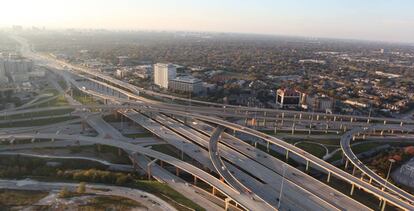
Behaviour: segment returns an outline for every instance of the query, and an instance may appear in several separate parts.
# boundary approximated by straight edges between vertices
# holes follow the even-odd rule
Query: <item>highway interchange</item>
[[[248,210],[370,210],[370,208],[347,195],[314,178],[306,172],[311,168],[326,174],[329,181],[332,176],[351,184],[351,196],[355,187],[359,188],[383,201],[381,209],[385,209],[387,203],[405,210],[414,210],[412,195],[387,182],[360,162],[349,146],[352,137],[368,130],[406,130],[414,124],[414,120],[314,113],[233,106],[190,100],[149,91],[118,80],[99,72],[76,66],[42,55],[31,52],[23,39],[15,37],[22,45],[22,53],[40,64],[47,66],[63,78],[71,86],[80,90],[86,94],[102,99],[105,105],[95,105],[91,106],[72,103],[68,107],[22,109],[9,111],[0,111],[0,118],[6,118],[12,115],[72,108],[81,113],[86,113],[97,108],[103,112],[115,112],[140,125],[197,162],[196,164],[161,153],[143,145],[132,144],[119,131],[108,124],[98,115],[89,115],[81,114],[81,121],[99,132],[97,137],[51,133],[30,133],[30,131],[0,131],[0,140],[16,143],[20,140],[51,140],[54,145],[62,141],[78,141],[113,146],[128,152],[133,162],[150,175],[176,187],[175,180],[168,182],[169,175],[156,161],[162,161],[190,174],[197,180],[201,180],[213,187],[213,192],[218,191],[226,196],[225,207],[233,206]],[[366,175],[372,179],[376,184],[361,179],[324,161],[305,151],[279,139],[265,134],[248,126],[230,122],[228,118],[246,120],[253,119],[262,121],[262,125],[256,124],[250,126],[271,129],[284,126],[293,133],[300,130],[305,131],[346,132],[341,138],[341,146],[346,158]],[[293,157],[305,165],[305,172],[250,145],[235,136],[236,133],[243,133],[266,143],[268,150],[270,145],[283,151],[286,158]],[[216,210],[217,206],[207,200],[195,197],[206,207]],[[156,97],[165,101],[147,100],[142,94]],[[182,186],[175,188],[192,189],[195,187]],[[69,99],[67,90],[62,90]]]

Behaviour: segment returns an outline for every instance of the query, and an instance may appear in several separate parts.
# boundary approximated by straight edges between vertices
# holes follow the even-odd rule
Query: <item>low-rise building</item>
[[[302,98],[301,101],[302,107],[311,111],[332,113],[333,108],[334,104],[334,100],[332,98],[322,95],[323,96],[316,95],[312,95],[302,94]]]
[[[170,80],[168,85],[169,89],[173,91],[177,91],[181,92],[198,94],[201,92],[202,92],[203,87],[202,85],[202,81],[196,78],[189,76],[182,76],[174,79]]]

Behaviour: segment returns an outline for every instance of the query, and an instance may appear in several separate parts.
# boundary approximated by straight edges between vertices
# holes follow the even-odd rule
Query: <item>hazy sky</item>
[[[331,37],[414,42],[414,0],[1,0],[0,26],[20,25],[29,26],[41,26],[57,28],[96,28],[119,29],[144,29],[239,32],[320,37]]]

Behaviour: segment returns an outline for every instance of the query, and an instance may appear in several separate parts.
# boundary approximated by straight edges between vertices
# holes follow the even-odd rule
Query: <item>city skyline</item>
[[[414,15],[409,11],[414,7],[414,3],[406,0],[400,0],[396,2],[382,1],[333,1],[319,0],[310,2],[302,1],[289,2],[264,0],[239,2],[234,0],[222,1],[197,2],[185,0],[167,1],[156,0],[151,2],[126,0],[116,1],[111,0],[101,1],[92,0],[86,1],[75,0],[68,4],[63,1],[44,0],[35,2],[22,0],[4,3],[6,9],[0,16],[0,26],[7,27],[14,25],[33,26],[51,28],[92,28],[120,30],[153,30],[186,31],[226,32],[279,35],[371,40],[414,43]]]

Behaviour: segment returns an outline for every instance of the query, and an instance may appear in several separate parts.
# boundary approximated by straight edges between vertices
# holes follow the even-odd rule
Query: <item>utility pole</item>
[[[280,209],[281,202],[283,190],[285,175],[287,166],[285,165],[287,164],[283,164],[283,170],[282,179],[280,192],[279,196],[278,205],[278,209]]]

